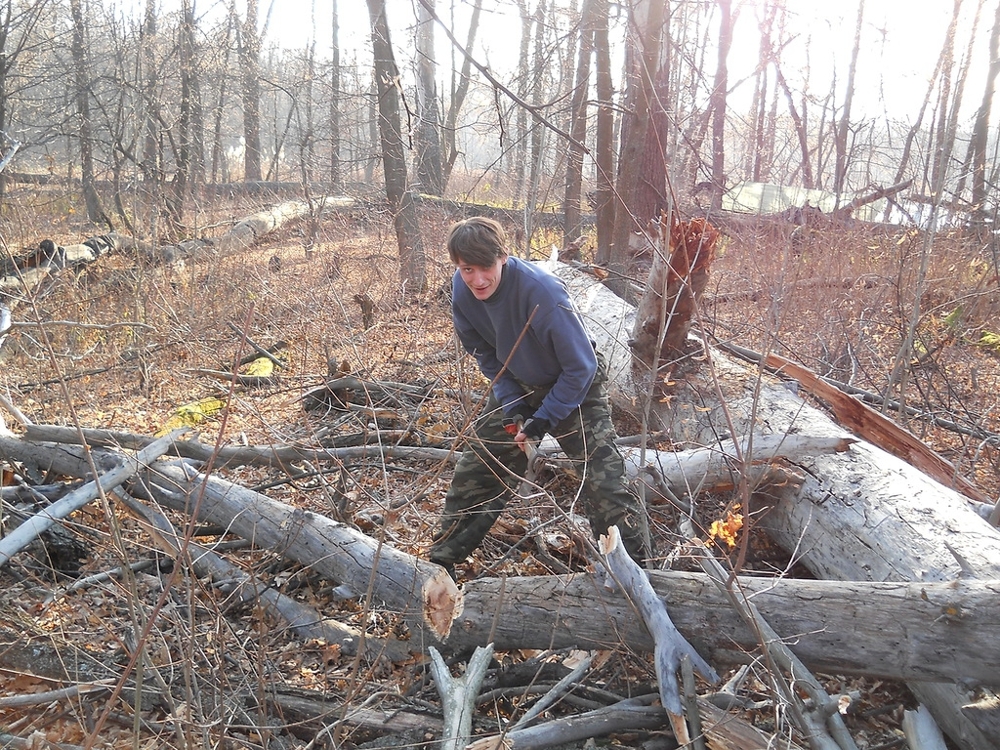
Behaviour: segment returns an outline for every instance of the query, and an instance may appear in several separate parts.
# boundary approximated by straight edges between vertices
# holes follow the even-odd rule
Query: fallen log
[[[368,458],[374,460],[389,459],[443,461],[455,462],[460,453],[446,449],[418,446],[394,445],[369,445],[322,449],[314,449],[289,445],[239,446],[215,446],[192,440],[177,440],[171,447],[169,454],[202,462],[212,461],[215,467],[246,465],[284,467],[296,462],[350,461]],[[53,425],[26,425],[23,440],[32,444],[59,443],[78,445],[82,436],[89,446],[116,447],[134,450],[143,448],[156,438],[124,431],[101,429],[78,429]]]
[[[615,584],[621,587],[654,640],[654,668],[657,679],[661,704],[667,711],[676,737],[681,744],[690,743],[690,737],[685,720],[677,677],[683,657],[690,659],[693,669],[709,682],[719,682],[719,676],[680,633],[672,621],[665,606],[654,590],[645,571],[627,555],[622,545],[618,528],[614,526],[600,540],[600,549]]]
[[[399,641],[391,639],[366,638],[356,629],[320,615],[318,611],[278,591],[258,578],[247,573],[206,547],[192,540],[185,540],[162,513],[141,504],[127,493],[119,491],[116,495],[148,528],[150,535],[161,548],[174,558],[187,558],[198,578],[210,581],[230,596],[245,604],[258,605],[278,621],[283,623],[302,640],[315,639],[340,647],[343,653],[352,656],[362,653],[372,660],[383,657],[391,661],[402,661],[410,655],[408,649]]]
[[[824,673],[919,681],[966,680],[986,685],[1000,684],[1000,647],[992,633],[1000,582],[970,581],[914,583],[811,580],[739,576],[735,585],[747,595],[787,645],[811,670]],[[623,595],[605,590],[602,579],[582,573],[565,576],[539,576],[477,579],[463,584],[464,606],[445,644],[458,653],[493,640],[498,650],[542,648],[608,649],[623,641],[637,651],[653,651],[653,641]],[[747,663],[759,649],[758,637],[731,608],[727,599],[703,573],[649,571],[650,582],[663,600],[677,629],[713,664]]]
[[[310,567],[322,576],[339,582],[360,598],[371,591],[371,603],[396,612],[412,623],[416,630],[438,639],[445,638],[462,606],[462,598],[454,582],[443,568],[395,549],[348,526],[320,515],[284,504],[216,477],[206,476],[184,465],[159,467],[146,478],[149,487],[166,490],[158,495],[159,501],[170,508],[195,515],[199,520],[224,526],[227,530],[253,542],[276,550],[285,557]]]

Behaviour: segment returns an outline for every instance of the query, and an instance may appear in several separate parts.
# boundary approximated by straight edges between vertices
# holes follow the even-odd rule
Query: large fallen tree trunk
[[[776,491],[777,501],[763,521],[770,534],[819,577],[843,580],[896,581],[953,581],[961,577],[1000,578],[1000,533],[975,513],[965,497],[881,448],[861,440],[847,452],[817,456],[805,462],[805,482]],[[709,349],[709,363],[678,378],[669,398],[652,403],[652,423],[671,432],[676,441],[713,446],[721,436],[803,432],[812,435],[852,437],[823,413],[796,397],[776,379]],[[635,319],[635,309],[606,290],[599,282],[565,266],[555,268],[567,282],[614,374],[612,394],[617,406],[630,410],[643,401],[630,371],[631,355],[627,345]],[[914,684],[910,686],[953,740],[965,750],[994,750],[998,747],[961,714],[961,705],[968,702],[968,693],[953,685]],[[750,461],[755,457],[751,446],[743,460]],[[744,509],[747,517],[758,509]]]

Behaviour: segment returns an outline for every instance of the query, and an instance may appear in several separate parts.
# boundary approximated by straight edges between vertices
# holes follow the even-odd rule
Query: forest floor
[[[181,407],[215,395],[228,406],[197,424],[200,441],[211,445],[328,444],[335,436],[391,434],[416,445],[449,447],[466,426],[486,385],[453,341],[447,297],[452,270],[442,243],[451,217],[436,209],[423,209],[422,224],[430,283],[426,294],[401,295],[396,246],[390,217],[371,207],[334,213],[322,226],[318,244],[307,254],[300,225],[276,231],[247,253],[180,269],[140,268],[131,257],[112,255],[75,274],[64,274],[14,315],[21,324],[6,343],[0,365],[0,389],[34,423],[115,429],[151,436]],[[704,302],[705,330],[713,340],[781,354],[835,380],[879,395],[895,367],[904,376],[891,395],[910,409],[889,414],[950,460],[991,497],[1000,494],[1000,449],[987,436],[1000,434],[1000,337],[1000,283],[995,246],[957,231],[934,236],[890,227],[788,227],[728,222]],[[202,714],[190,707],[208,685],[235,691],[276,683],[352,701],[432,707],[438,699],[422,663],[364,668],[323,643],[302,643],[251,608],[230,609],[220,594],[185,578],[150,631],[149,664],[167,683],[187,685],[191,700],[172,715],[148,711],[137,741],[123,707],[116,706],[98,747],[302,747],[311,730],[271,734],[236,718]],[[20,557],[0,571],[0,619],[29,633],[47,633],[107,659],[119,658],[157,599],[170,570],[138,523],[121,509],[95,504],[75,514],[70,525],[89,546],[78,572],[55,576],[43,561]],[[328,474],[297,465],[296,476],[248,467],[226,470],[227,478],[289,504],[342,518],[410,553],[423,555],[431,539],[452,465],[434,461],[381,463],[357,461]],[[524,540],[533,522],[555,516],[562,478],[544,478],[552,503],[506,514],[461,573],[465,577],[554,573]],[[385,635],[397,626],[389,616],[360,612],[355,600],[337,601],[333,585],[260,549],[234,551],[231,559],[326,615]],[[429,395],[407,413],[375,425],[365,413],[306,411],[303,396],[332,375],[349,373],[369,383],[424,385]],[[858,691],[858,706],[844,717],[860,748],[900,747],[902,710],[914,704],[902,685],[829,676],[831,693]],[[0,731],[25,737],[38,730],[50,740],[82,745],[103,703],[81,700],[0,710]],[[3,221],[9,254],[47,237],[66,245],[100,232],[33,207],[26,198]],[[241,332],[264,348],[283,342],[281,368],[271,386],[234,387],[204,370],[230,371],[250,350]],[[647,658],[622,649],[606,656],[588,679],[611,693],[633,694],[653,679]],[[115,579],[68,593],[72,580],[143,558],[156,558],[160,565],[136,574],[132,591]],[[573,528],[557,523],[546,537],[550,553],[567,566],[582,570]],[[0,698],[54,689],[50,681],[0,670]],[[749,566],[760,572],[785,569],[785,555],[765,539],[755,539]],[[674,537],[675,517],[669,508],[653,507],[650,519],[662,551]],[[521,710],[517,697],[482,708],[483,725],[500,723]],[[895,360],[910,325],[918,288],[922,288],[914,357]],[[761,729],[786,733],[781,712],[772,705],[749,716]],[[337,740],[346,747],[372,740],[370,732],[342,730]],[[225,212],[236,218],[265,206],[245,199]],[[699,521],[706,529],[727,502],[722,497]],[[619,745],[639,746],[650,737],[639,733],[616,738]],[[764,676],[748,684],[757,697],[771,697]],[[364,321],[360,299],[374,302],[374,320]],[[522,661],[537,654],[506,654],[501,661]],[[966,433],[939,426],[946,417]]]

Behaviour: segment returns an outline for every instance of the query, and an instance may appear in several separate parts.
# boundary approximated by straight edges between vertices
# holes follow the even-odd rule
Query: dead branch
[[[791,715],[807,738],[812,750],[858,750],[838,712],[826,713],[821,709],[831,703],[830,697],[819,682],[773,629],[748,597],[733,586],[734,580],[704,545],[698,543],[697,558],[703,570],[728,597],[732,605],[751,630],[757,634],[771,664],[785,671],[791,678],[787,683],[775,668],[770,669],[778,691],[791,710]],[[800,690],[806,692],[811,700],[811,706],[807,706],[798,696]]]
[[[434,647],[430,647],[429,652],[431,659],[430,668],[441,697],[444,716],[441,746],[442,750],[464,750],[472,734],[472,721],[476,706],[476,699],[493,655],[492,644],[485,647],[478,647],[469,660],[465,672],[461,677],[453,678],[441,655]]]
[[[681,658],[685,656],[689,658],[695,670],[710,682],[718,682],[719,676],[680,633],[673,624],[665,606],[656,594],[645,572],[627,554],[622,545],[617,527],[610,527],[600,540],[600,550],[615,583],[623,588],[626,595],[636,609],[654,640],[654,665],[659,687],[661,703],[668,713],[678,739],[683,745],[690,740],[684,720],[677,678]]]

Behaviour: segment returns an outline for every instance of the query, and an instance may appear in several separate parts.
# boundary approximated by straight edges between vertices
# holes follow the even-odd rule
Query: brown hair
[[[477,216],[457,222],[451,227],[447,239],[447,246],[450,258],[457,265],[461,263],[477,266],[492,266],[498,258],[507,256],[505,231],[497,221],[484,217]]]

